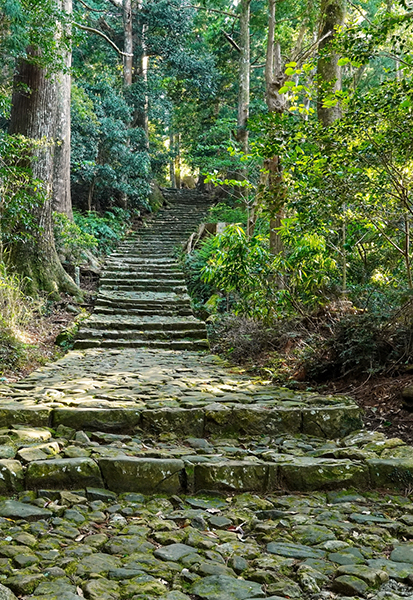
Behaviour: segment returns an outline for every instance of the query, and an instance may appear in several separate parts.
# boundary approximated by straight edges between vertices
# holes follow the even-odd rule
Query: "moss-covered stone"
[[[191,591],[196,596],[206,600],[223,600],[224,597],[227,600],[243,600],[255,598],[264,598],[265,594],[262,589],[259,583],[234,578],[223,575],[215,575],[204,578],[192,586]]]
[[[15,576],[7,578],[4,582],[6,586],[12,590],[17,596],[32,594],[42,580],[46,577],[42,574],[36,574],[24,575],[20,574]]]
[[[110,490],[118,492],[133,491],[144,493],[169,493],[174,494],[178,492],[181,487],[180,476],[184,467],[184,463],[179,460],[170,459],[132,458],[126,457],[123,459],[112,459],[102,458],[98,460],[103,476],[105,483]]]
[[[371,484],[376,488],[383,488],[401,490],[409,489],[413,484],[413,458],[389,459],[383,459],[371,459],[367,461],[370,472]]]
[[[141,412],[135,409],[119,408],[98,409],[76,407],[78,408],[56,408],[53,412],[53,427],[56,428],[61,425],[79,430],[113,432],[121,431],[123,434],[132,431],[139,425],[141,417]]]
[[[16,425],[28,425],[31,427],[49,427],[49,419],[52,411],[49,407],[33,403],[33,406],[29,406],[19,403],[12,403],[14,404],[2,405],[0,409],[0,422],[3,427],[7,426],[8,427]]]
[[[194,476],[195,486],[195,490],[214,490],[237,491],[264,491],[267,483],[268,466],[264,464],[251,463],[238,461],[226,461],[228,462],[199,464],[195,466]]]
[[[343,460],[315,459],[304,457],[297,457],[293,463],[279,464],[279,477],[282,483],[288,490],[306,491],[335,489],[350,486],[354,486],[362,489],[368,487],[369,483],[369,471],[366,465]]]
[[[98,579],[93,579],[83,584],[83,590],[87,599],[94,600],[115,600],[120,597],[119,594],[120,586],[116,582],[103,578]]]
[[[361,417],[361,409],[356,404],[352,405],[346,405],[315,407],[302,410],[302,432],[306,434],[330,439],[341,438],[363,427],[363,423]]]
[[[57,459],[42,461],[35,461],[30,463],[27,468],[26,477],[26,486],[29,488],[49,487],[51,489],[60,489],[83,488],[90,486],[101,487],[103,484],[98,465],[93,460],[86,458],[76,458],[68,459]]]
[[[183,436],[187,436],[202,437],[204,429],[204,412],[200,409],[194,409],[165,408],[157,410],[147,410],[142,412],[142,418],[141,427],[143,430],[152,434],[159,434],[165,432],[173,431],[176,435]]]

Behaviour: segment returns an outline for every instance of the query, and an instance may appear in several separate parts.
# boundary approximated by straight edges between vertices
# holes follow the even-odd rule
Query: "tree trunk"
[[[147,54],[146,41],[146,25],[138,18],[137,50],[136,52],[138,61],[137,68],[137,74],[142,83],[142,87],[145,89],[143,106],[136,112],[135,119],[135,124],[144,130],[145,136],[145,146],[146,150],[149,150],[149,123],[148,118],[149,100],[147,91],[148,79],[148,66],[149,58]],[[138,4],[137,6],[139,13],[142,9],[142,0],[138,0]]]
[[[279,91],[284,84],[285,77],[282,60],[280,43],[275,41],[275,18],[276,0],[269,0],[269,19],[267,48],[265,72],[266,84],[266,101],[269,112],[276,112],[280,114],[284,112],[286,105],[285,95],[279,93]],[[270,214],[270,253],[277,254],[283,251],[283,246],[279,230],[284,215],[285,189],[283,179],[281,162],[279,156],[274,156],[265,161],[265,166],[268,173],[268,195],[269,199],[268,206]]]
[[[175,137],[175,186],[177,189],[181,189],[181,167],[180,144],[180,134],[177,134]]]
[[[240,54],[239,83],[238,106],[237,129],[237,141],[240,143],[243,153],[248,154],[248,137],[247,122],[249,115],[250,87],[250,33],[249,29],[250,15],[250,6],[251,0],[241,0],[240,27]]]
[[[71,77],[70,73],[71,63],[71,50],[65,49],[65,58],[66,72],[59,74],[56,80],[56,88],[57,92],[56,105],[56,112],[57,116],[55,137],[56,143],[54,150],[53,202],[53,210],[66,215],[73,220],[70,178],[71,125],[70,109],[71,107]],[[72,0],[63,0],[62,5],[64,12],[68,15],[72,15]],[[70,35],[70,31],[66,32]]]
[[[170,128],[169,133],[169,151],[171,156],[170,157],[169,166],[171,189],[176,189],[175,166],[175,160],[173,156],[174,148],[174,136],[172,128]]]
[[[53,157],[56,128],[56,114],[57,100],[56,77],[47,74],[45,69],[35,64],[40,55],[38,48],[30,47],[26,50],[30,61],[20,60],[14,82],[10,127],[10,134],[20,134],[35,140],[44,140],[43,144],[36,150],[32,166],[33,176],[43,182],[44,202],[33,210],[37,228],[30,232],[32,237],[15,242],[11,248],[11,260],[16,269],[26,280],[28,294],[36,295],[40,290],[56,295],[59,290],[77,295],[81,292],[62,267],[55,248],[52,221],[52,190],[54,170]]]
[[[346,0],[322,0],[321,9],[321,22],[319,38],[321,40],[319,46],[319,56],[317,64],[317,74],[318,90],[317,109],[318,119],[324,127],[328,127],[341,117],[341,107],[339,103],[332,107],[327,108],[322,105],[325,98],[341,90],[341,68],[338,64],[338,54],[328,54],[328,46],[335,34],[336,29],[344,23],[346,7]]]
[[[132,14],[132,4],[131,0],[123,0],[122,6],[123,18],[124,40],[124,52],[125,54],[124,59],[123,72],[124,86],[128,87],[132,85],[133,67],[133,37]]]

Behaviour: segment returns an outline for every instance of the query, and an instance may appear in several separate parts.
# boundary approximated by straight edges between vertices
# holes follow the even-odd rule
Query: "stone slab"
[[[132,458],[127,457],[120,459],[101,458],[98,461],[106,486],[114,492],[168,493],[176,493],[180,491],[181,487],[181,477],[184,467],[183,461],[172,459]]]
[[[173,409],[167,408],[156,410],[146,410],[142,411],[142,416],[141,429],[152,434],[158,434],[171,431],[177,435],[184,436],[202,437],[204,430],[204,412],[200,409],[183,409],[177,408]]]
[[[14,520],[18,520],[35,521],[51,517],[53,513],[46,509],[40,508],[31,504],[12,500],[6,500],[0,503],[0,516],[3,517]]]
[[[10,459],[2,459],[0,462],[0,494],[5,494],[23,490],[24,488],[24,473],[22,465],[19,461]]]
[[[119,408],[99,409],[77,408],[56,408],[53,412],[53,427],[56,428],[60,425],[71,427],[77,430],[86,430],[110,432],[119,432],[126,433],[134,430],[140,424],[141,416],[141,411],[134,409],[123,409]]]
[[[315,407],[302,410],[302,433],[328,439],[334,439],[344,437],[352,432],[363,428],[363,424],[361,416],[361,409],[355,405],[344,405],[330,406],[326,405],[321,407]]]
[[[48,427],[50,423],[51,408],[43,405],[33,403],[33,406],[27,406],[22,403],[2,404],[0,407],[0,422],[2,427],[10,427],[16,425],[29,425],[32,427]]]
[[[339,489],[345,487],[353,487],[363,489],[369,486],[369,468],[361,463],[344,460],[315,459],[304,457],[296,457],[293,462],[284,464],[280,463],[278,475],[281,485],[290,490],[295,491],[307,491]]]
[[[32,462],[28,465],[26,473],[26,488],[31,489],[47,488],[54,489],[67,489],[93,487],[103,487],[103,483],[98,465],[94,460],[87,458],[64,458],[49,460]]]
[[[219,490],[244,492],[247,491],[264,491],[267,485],[268,469],[268,465],[264,464],[251,463],[238,461],[228,461],[217,463],[203,463],[195,465],[194,470],[194,483],[196,491],[204,490],[209,491]]]
[[[399,490],[409,489],[413,484],[413,458],[402,458],[400,459],[371,459],[366,461],[369,467],[372,486],[376,488],[383,488]]]

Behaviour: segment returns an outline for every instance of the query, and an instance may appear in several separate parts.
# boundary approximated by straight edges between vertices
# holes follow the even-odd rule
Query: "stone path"
[[[168,193],[171,210],[162,210],[156,215],[148,229],[129,236],[107,262],[101,278],[99,292],[94,313],[78,336],[76,348],[105,347],[144,347],[171,348],[182,350],[202,349],[208,347],[205,324],[193,316],[183,274],[176,257],[177,246],[185,243],[205,215],[209,204],[207,196],[182,191],[179,195]]]
[[[182,192],[140,238],[129,239],[108,263],[107,273],[100,292],[97,312],[89,319],[79,337],[78,348],[13,385],[0,385],[0,508],[0,599],[26,598],[42,600],[118,600],[235,600],[292,598],[322,600],[350,597],[367,597],[390,600],[413,597],[413,507],[410,497],[413,490],[413,449],[402,441],[364,430],[359,409],[350,398],[293,392],[241,374],[216,357],[194,349],[205,346],[205,326],[193,317],[183,281],[174,257],[176,243],[182,241],[205,209],[206,198],[191,212],[192,192]],[[165,223],[179,224],[176,235],[169,236]],[[169,264],[171,269],[158,268],[160,262]]]

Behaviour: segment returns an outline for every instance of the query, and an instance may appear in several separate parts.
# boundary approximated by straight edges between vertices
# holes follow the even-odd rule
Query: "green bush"
[[[119,208],[114,208],[101,215],[95,212],[81,213],[74,210],[74,220],[72,221],[62,214],[54,213],[54,226],[56,245],[59,252],[65,254],[73,264],[79,264],[85,260],[84,252],[87,250],[97,256],[107,255],[113,251],[130,226],[132,216],[132,212]]]
[[[97,254],[106,255],[113,251],[130,226],[132,217],[131,212],[120,208],[114,207],[109,211],[105,211],[104,216],[92,211],[84,214],[74,211],[74,221],[83,233],[91,236],[95,238],[97,242],[96,249]]]
[[[213,352],[225,355],[229,359],[234,362],[243,364],[251,361],[255,361],[265,353],[274,350],[274,343],[276,338],[273,330],[265,325],[262,321],[243,317],[236,316],[233,314],[226,314],[208,323],[208,334],[211,344]]]
[[[56,247],[59,253],[68,257],[73,264],[81,264],[84,260],[84,251],[88,250],[92,252],[98,247],[98,239],[93,235],[83,230],[76,222],[69,219],[65,214],[59,213],[54,213],[53,217],[54,225],[54,231]]]
[[[244,206],[237,204],[231,206],[224,202],[221,202],[216,205],[210,208],[206,220],[211,223],[217,223],[221,222],[226,223],[238,223],[242,225],[246,225],[247,218],[247,214]]]

